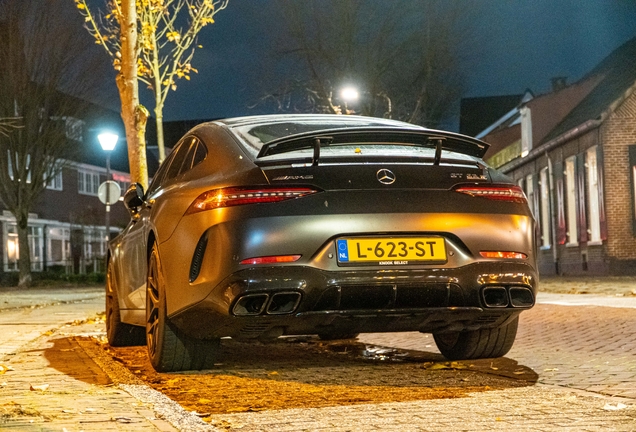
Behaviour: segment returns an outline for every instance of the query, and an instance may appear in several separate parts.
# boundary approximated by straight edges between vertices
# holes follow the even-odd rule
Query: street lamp
[[[117,134],[105,132],[98,135],[98,140],[102,148],[106,153],[106,171],[107,183],[111,180],[110,161],[110,156],[116,145],[118,140],[118,136]],[[107,244],[110,239],[110,187],[106,187],[106,213],[105,217],[106,233]]]
[[[346,87],[341,90],[340,96],[344,103],[344,114],[348,114],[348,110],[347,105],[348,102],[354,102],[358,100],[359,98],[359,93],[357,89],[353,87]]]

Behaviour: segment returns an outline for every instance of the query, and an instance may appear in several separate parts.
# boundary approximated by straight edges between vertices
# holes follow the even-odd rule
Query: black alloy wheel
[[[189,337],[171,323],[167,316],[166,305],[166,289],[162,273],[162,267],[156,242],[152,248],[148,266],[146,298],[146,340],[149,358],[153,367],[159,372],[164,372],[207,369],[213,366],[215,356],[219,343],[218,339],[212,340],[200,340]]]

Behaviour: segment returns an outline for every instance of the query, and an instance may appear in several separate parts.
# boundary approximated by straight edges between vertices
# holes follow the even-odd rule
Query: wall
[[[636,93],[633,92],[606,120],[601,128],[601,133],[604,151],[605,197],[606,210],[608,217],[608,231],[607,252],[610,268],[613,273],[636,272],[636,237],[632,230],[632,215],[633,207],[628,150],[628,146],[636,144]]]

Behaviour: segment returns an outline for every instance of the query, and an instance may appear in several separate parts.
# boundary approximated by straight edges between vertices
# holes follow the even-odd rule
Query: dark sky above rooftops
[[[475,23],[468,44],[470,55],[464,67],[467,80],[466,97],[489,96],[522,93],[527,87],[537,94],[549,91],[551,77],[566,76],[569,84],[580,78],[613,50],[636,35],[636,0],[478,0],[480,8],[473,18]],[[264,68],[276,67],[284,75],[285,70],[273,53],[281,16],[276,0],[231,0],[228,9],[217,14],[215,24],[203,29],[199,41],[204,47],[195,54],[193,64],[199,71],[190,82],[180,80],[178,90],[169,95],[164,111],[165,121],[217,118],[263,113],[247,107],[260,95],[259,74]],[[148,92],[141,89],[147,106],[152,107]],[[111,107],[117,108],[118,100],[110,97]]]

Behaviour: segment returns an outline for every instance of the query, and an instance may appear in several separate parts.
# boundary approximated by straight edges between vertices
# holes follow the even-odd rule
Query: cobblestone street
[[[539,376],[539,383],[579,389],[609,395],[636,398],[636,331],[636,302],[634,298],[609,298],[616,304],[634,305],[626,308],[591,306],[567,306],[551,304],[538,304],[531,310],[521,314],[519,330],[514,346],[506,357],[534,370]],[[437,352],[432,336],[416,333],[361,335],[359,341],[399,348],[433,352]],[[571,300],[582,300],[581,295]]]
[[[81,290],[74,293],[35,293],[12,297],[10,292],[0,292],[0,365],[5,368],[0,374],[0,430],[28,431],[178,430],[255,431],[334,431],[384,430],[393,431],[477,431],[490,430],[567,431],[636,431],[636,325],[636,297],[630,294],[635,284],[627,279],[613,286],[621,290],[619,296],[603,290],[603,282],[565,282],[550,286],[552,293],[540,293],[538,303],[533,309],[522,314],[516,343],[505,359],[475,361],[471,368],[474,373],[515,380],[529,374],[533,376],[526,385],[510,385],[494,391],[486,386],[458,397],[376,403],[325,405],[319,408],[268,409],[251,412],[212,414],[203,422],[198,414],[187,411],[144,383],[135,369],[128,370],[91,339],[104,337],[104,323],[100,318],[81,321],[104,309],[101,289]],[[415,333],[361,334],[358,343],[407,350],[422,358],[435,361],[440,358],[430,335]],[[345,360],[340,367],[336,362],[328,373],[351,374],[355,369]],[[387,363],[373,366],[372,379],[383,370],[388,374],[393,366]],[[284,355],[279,373],[265,380],[285,380]],[[453,374],[445,370],[436,379],[442,383]],[[594,294],[560,294],[580,289]],[[219,376],[217,371],[198,373],[202,380],[206,374]],[[316,350],[316,362],[328,354]],[[309,361],[308,371],[322,372]],[[183,388],[184,393],[196,392],[195,388]],[[257,386],[251,392],[267,391]]]

